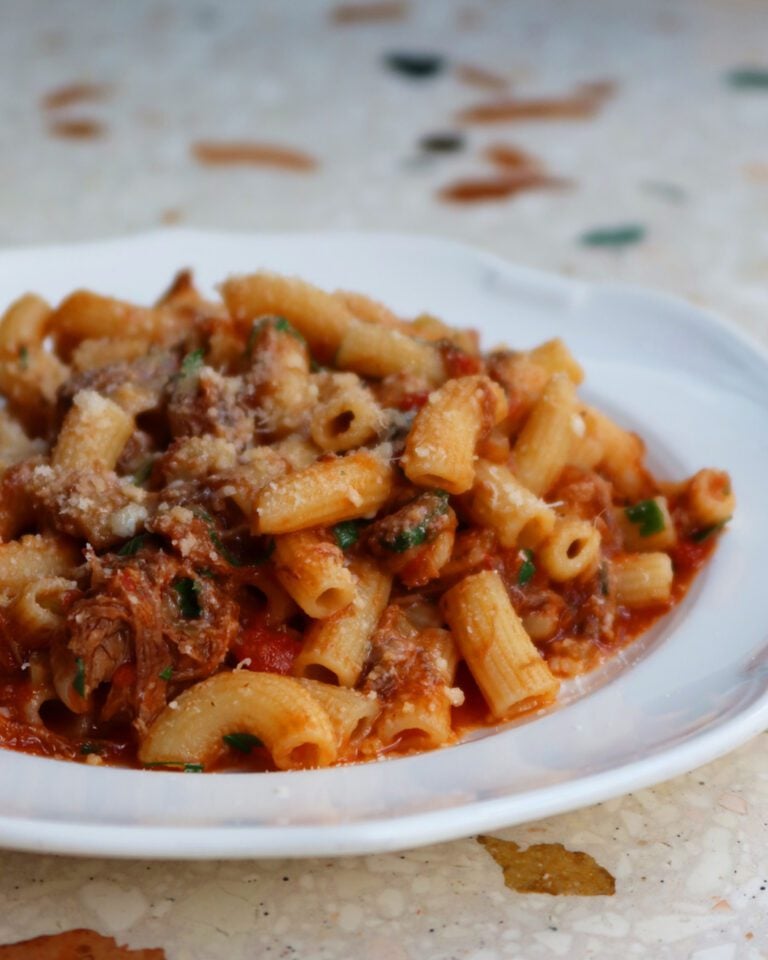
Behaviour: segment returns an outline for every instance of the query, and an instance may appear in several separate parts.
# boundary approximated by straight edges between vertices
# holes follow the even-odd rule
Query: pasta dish
[[[57,759],[189,772],[312,768],[430,749],[454,743],[470,728],[494,725],[553,705],[561,680],[592,670],[679,602],[735,509],[728,473],[708,467],[679,482],[660,481],[646,468],[643,440],[577,396],[584,371],[560,338],[523,351],[504,346],[482,353],[476,331],[451,327],[429,314],[406,320],[364,294],[321,290],[301,280],[264,272],[226,279],[216,302],[202,297],[186,270],[150,308],[80,289],[54,307],[30,293],[10,305],[0,324],[0,746]]]

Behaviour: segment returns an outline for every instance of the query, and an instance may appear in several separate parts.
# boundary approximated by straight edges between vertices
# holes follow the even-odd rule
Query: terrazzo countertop
[[[105,237],[169,224],[249,230],[364,229],[430,233],[479,245],[513,261],[592,279],[616,279],[663,288],[716,309],[768,343],[768,9],[761,0],[676,2],[478,2],[459,0],[335,7],[323,2],[84,2],[80,0],[3,0],[0,9],[0,243],[8,246]],[[83,926],[133,948],[159,948],[169,960],[366,957],[370,960],[639,957],[726,960],[768,957],[768,775],[764,734],[730,755],[676,780],[591,808],[496,833],[521,845],[557,843],[589,855],[615,879],[615,894],[594,896],[525,895],[508,888],[490,850],[472,838],[404,853],[333,860],[158,863],[0,854],[0,944]],[[551,97],[578,116],[479,124],[459,112],[515,95],[519,99]],[[506,191],[507,197],[459,203],[456,196]],[[421,56],[392,64],[393,52]]]

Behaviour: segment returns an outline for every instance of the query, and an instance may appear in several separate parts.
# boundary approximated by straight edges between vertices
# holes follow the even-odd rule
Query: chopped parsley
[[[590,230],[582,234],[579,239],[583,245],[594,247],[625,247],[640,242],[645,238],[646,232],[645,228],[638,224],[625,224],[612,227],[601,227]]]
[[[302,343],[307,343],[304,337],[288,320],[281,316],[276,318],[274,326],[277,331],[284,332],[289,334]]]
[[[237,732],[223,735],[222,739],[224,743],[238,751],[246,754],[250,753],[252,749],[263,746],[263,742],[259,738],[252,734],[245,732]]]
[[[422,521],[410,528],[399,532],[392,539],[383,538],[380,542],[383,547],[396,553],[403,553],[421,545],[427,540],[431,523],[438,517],[445,514],[448,510],[449,504],[449,494],[442,490],[433,490],[432,494],[437,500],[437,506],[426,515]]]
[[[72,685],[76,693],[81,697],[85,697],[86,693],[85,686],[85,665],[83,657],[78,657],[75,661],[76,670]]]
[[[147,762],[142,765],[146,768],[177,768],[186,773],[200,773],[204,771],[204,765],[200,763],[191,763],[179,761],[159,761],[155,762]]]
[[[338,547],[343,550],[346,550],[358,542],[359,536],[358,524],[354,521],[344,521],[335,525],[332,529],[333,536]]]
[[[158,675],[159,678],[167,682],[171,680],[173,675],[173,671],[172,666],[169,665],[162,670]]]
[[[526,585],[532,578],[536,571],[536,567],[533,561],[534,556],[533,551],[524,548],[521,552],[523,560],[518,572],[517,583],[520,587]]]
[[[154,465],[154,460],[148,459],[136,470],[133,476],[134,485],[141,486],[148,481],[152,473]]]
[[[187,377],[198,374],[204,363],[204,356],[205,352],[203,348],[197,348],[186,355],[183,359],[180,368],[180,376]]]
[[[20,368],[25,371],[29,368],[29,349],[26,345],[22,345],[19,349],[18,354]]]
[[[305,345],[306,341],[303,336],[285,317],[279,316],[266,317],[254,323],[249,334],[246,346],[245,353],[248,357],[252,356],[256,341],[261,332],[271,325],[276,331],[286,333],[293,337],[301,343]]]
[[[664,515],[656,499],[648,499],[626,508],[624,512],[627,518],[639,528],[640,537],[648,537],[661,532],[665,529],[665,520]]]
[[[211,542],[221,556],[232,566],[239,567],[243,565],[242,561],[224,545],[219,534],[212,526],[209,530],[209,537]]]
[[[274,540],[270,539],[264,549],[257,553],[253,554],[236,553],[224,543],[220,534],[216,528],[214,518],[202,508],[194,510],[195,516],[207,523],[209,539],[216,550],[229,565],[234,567],[257,566],[267,562],[274,549]],[[209,571],[205,576],[214,576],[215,574]]]
[[[128,557],[135,556],[144,546],[148,537],[148,534],[139,534],[124,543],[117,551],[117,556]]]
[[[176,591],[180,612],[185,619],[198,619],[202,613],[202,608],[199,597],[200,591],[200,586],[198,582],[188,577],[176,578],[172,583],[172,587]]]
[[[90,755],[94,754],[97,755],[101,753],[101,745],[86,741],[81,744],[79,751],[81,755]]]
[[[700,543],[704,542],[724,528],[731,518],[729,517],[724,520],[717,523],[701,529],[691,534],[691,539],[696,543]]]

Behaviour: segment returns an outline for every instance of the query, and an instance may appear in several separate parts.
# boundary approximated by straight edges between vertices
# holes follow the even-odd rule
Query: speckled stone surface
[[[1,0],[0,16],[0,244],[15,245],[116,235],[172,222],[230,229],[379,229],[432,233],[478,244],[515,261],[595,279],[617,279],[663,288],[713,307],[768,343],[768,89],[737,88],[725,82],[729,70],[746,65],[768,67],[768,8],[760,0],[676,2],[413,2],[401,21],[337,26],[326,2],[82,2],[78,0]],[[474,838],[396,855],[328,861],[154,863],[71,859],[0,853],[0,943],[84,925],[134,946],[164,947],[169,960],[366,957],[370,960],[639,957],[726,960],[768,957],[768,771],[764,734],[731,755],[677,780],[602,805],[499,833],[523,845],[550,841],[588,852],[616,877],[616,896],[590,898],[516,894],[505,888],[499,868]],[[454,130],[457,110],[495,95],[460,82],[452,67],[465,62],[507,75],[520,95],[560,94],[585,81],[616,80],[616,94],[593,120],[519,123],[468,129],[463,153],[427,157],[417,146],[423,134]],[[506,201],[456,207],[436,199],[438,189],[459,176],[488,174],[481,150],[501,140],[539,156],[553,174],[573,180],[571,190],[534,192]],[[320,163],[312,173],[247,168],[206,168],[194,161],[189,144],[202,138],[268,141],[310,152]],[[382,57],[393,50],[438,52],[447,59],[443,74],[417,82],[384,70]],[[646,238],[622,250],[586,247],[578,239],[587,229],[625,224],[642,225]],[[108,96],[52,111],[41,108],[41,97],[76,80],[108,85]],[[52,123],[73,118],[98,121],[104,136],[77,140],[51,136]]]

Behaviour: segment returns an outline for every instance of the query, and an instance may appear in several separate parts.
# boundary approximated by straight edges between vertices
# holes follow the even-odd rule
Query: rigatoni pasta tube
[[[395,696],[386,703],[373,731],[386,746],[400,740],[405,746],[409,745],[423,749],[437,748],[453,741],[455,737],[451,724],[451,712],[454,705],[464,701],[460,690],[452,688],[458,659],[456,646],[450,632],[437,628],[429,628],[420,632],[414,641],[414,656],[407,663]]]
[[[579,385],[584,379],[584,371],[567,346],[561,338],[555,338],[541,344],[529,351],[528,356],[530,360],[547,370],[549,374],[565,373],[575,385]]]
[[[470,515],[475,522],[494,530],[501,546],[508,548],[519,546],[533,549],[552,532],[555,522],[554,511],[520,482],[506,466],[484,460],[478,460],[475,471],[475,483],[468,497],[468,508]]]
[[[42,577],[31,582],[22,588],[5,610],[5,615],[12,628],[13,634],[22,648],[31,649],[48,646],[53,638],[63,630],[65,621],[63,598],[66,593],[77,588],[76,582],[62,577]]]
[[[341,521],[373,515],[389,498],[393,483],[393,469],[388,463],[365,449],[342,457],[324,458],[305,468],[272,481],[259,493],[251,519],[253,532],[272,534],[287,533],[315,526],[327,526]]]
[[[393,578],[371,561],[360,559],[350,564],[356,579],[354,595],[350,604],[329,618],[311,625],[306,635],[303,647],[294,663],[293,672],[297,676],[333,682],[346,687],[352,687],[357,683],[369,651],[371,637],[388,602]]]
[[[555,698],[559,684],[526,632],[510,601],[502,580],[496,571],[484,571],[466,577],[442,597],[442,608],[455,640],[494,717],[499,719],[549,703]]]
[[[52,466],[64,468],[76,468],[113,469],[134,428],[134,419],[115,403],[92,390],[81,390],[74,397],[73,405],[65,417],[52,457]]]
[[[0,593],[15,593],[28,583],[47,577],[65,577],[71,574],[82,560],[78,551],[70,541],[57,537],[37,534],[24,536],[17,540],[0,544]]]
[[[73,293],[62,301],[50,318],[50,328],[63,352],[67,355],[69,350],[82,340],[96,338],[118,338],[128,337],[144,339],[148,342],[156,342],[162,339],[165,325],[179,325],[178,317],[174,322],[171,314],[158,309],[142,307],[84,290]]]
[[[345,607],[352,601],[355,590],[355,578],[344,562],[344,555],[325,530],[317,529],[308,529],[275,537],[274,561],[276,576],[282,586],[305,612],[313,618],[326,618]]]
[[[210,764],[226,750],[225,736],[234,733],[250,733],[264,743],[278,769],[287,769],[328,766],[335,761],[337,754],[337,738],[327,713],[316,699],[295,679],[273,674],[242,670],[217,674],[185,690],[172,705],[167,706],[150,728],[139,749],[139,760],[146,765],[184,764],[189,763]]]
[[[310,358],[306,343],[289,327],[283,329],[278,322],[266,319],[255,325],[249,337],[247,350],[251,356],[251,367],[245,376],[246,392],[250,404],[256,404],[259,430],[269,433],[274,437],[285,436],[301,426],[316,399],[316,392],[310,378]]]
[[[565,518],[557,522],[553,531],[538,552],[539,561],[551,579],[557,582],[563,582],[593,573],[599,563],[601,538],[599,532],[590,521],[573,518]]]
[[[604,414],[588,406],[584,411],[583,416],[586,426],[586,435],[590,438],[595,437],[601,448],[601,456],[597,464],[600,471],[607,475],[619,494],[634,499],[639,499],[645,492],[648,482],[648,476],[643,465],[644,445],[641,439],[635,434],[625,430]]]
[[[416,485],[443,489],[452,494],[464,493],[472,487],[475,474],[475,452],[478,439],[504,418],[508,407],[502,388],[483,374],[449,380],[439,389],[432,394],[417,415],[407,439],[402,465],[408,478]]]
[[[433,387],[445,380],[445,367],[439,351],[431,344],[418,340],[390,327],[378,326],[355,320],[346,330],[339,346],[335,361],[339,368],[349,370],[374,378],[383,378],[389,374],[409,373],[421,376]]]
[[[324,451],[339,452],[362,446],[375,438],[385,423],[383,412],[372,393],[355,374],[333,374],[321,385],[320,400],[312,414],[310,432],[315,443]]]
[[[294,326],[306,340],[313,355],[323,362],[332,359],[348,326],[357,321],[352,313],[339,298],[295,277],[288,277],[268,272],[259,272],[248,276],[232,277],[222,285],[222,294],[231,315],[241,325],[267,315],[282,316]]]
[[[628,607],[643,607],[666,602],[670,599],[673,579],[673,570],[671,558],[668,554],[659,552],[629,554],[615,558],[611,563],[611,580],[618,602]]]
[[[0,320],[0,354],[4,357],[17,357],[20,350],[29,345],[39,345],[44,339],[47,324],[52,313],[50,306],[40,297],[34,294],[26,294],[10,305]]]
[[[688,505],[694,522],[700,529],[725,523],[733,514],[736,503],[728,472],[706,468],[697,472],[689,481],[687,492]]]
[[[543,496],[551,487],[567,463],[575,435],[574,426],[576,415],[574,385],[566,374],[560,373],[552,377],[534,406],[519,435],[513,449],[514,472],[522,484],[538,496]]]
[[[340,755],[349,745],[367,733],[380,710],[378,699],[344,687],[334,686],[330,684],[314,680],[300,678],[296,680],[318,701],[326,712],[335,735],[337,751]]]

